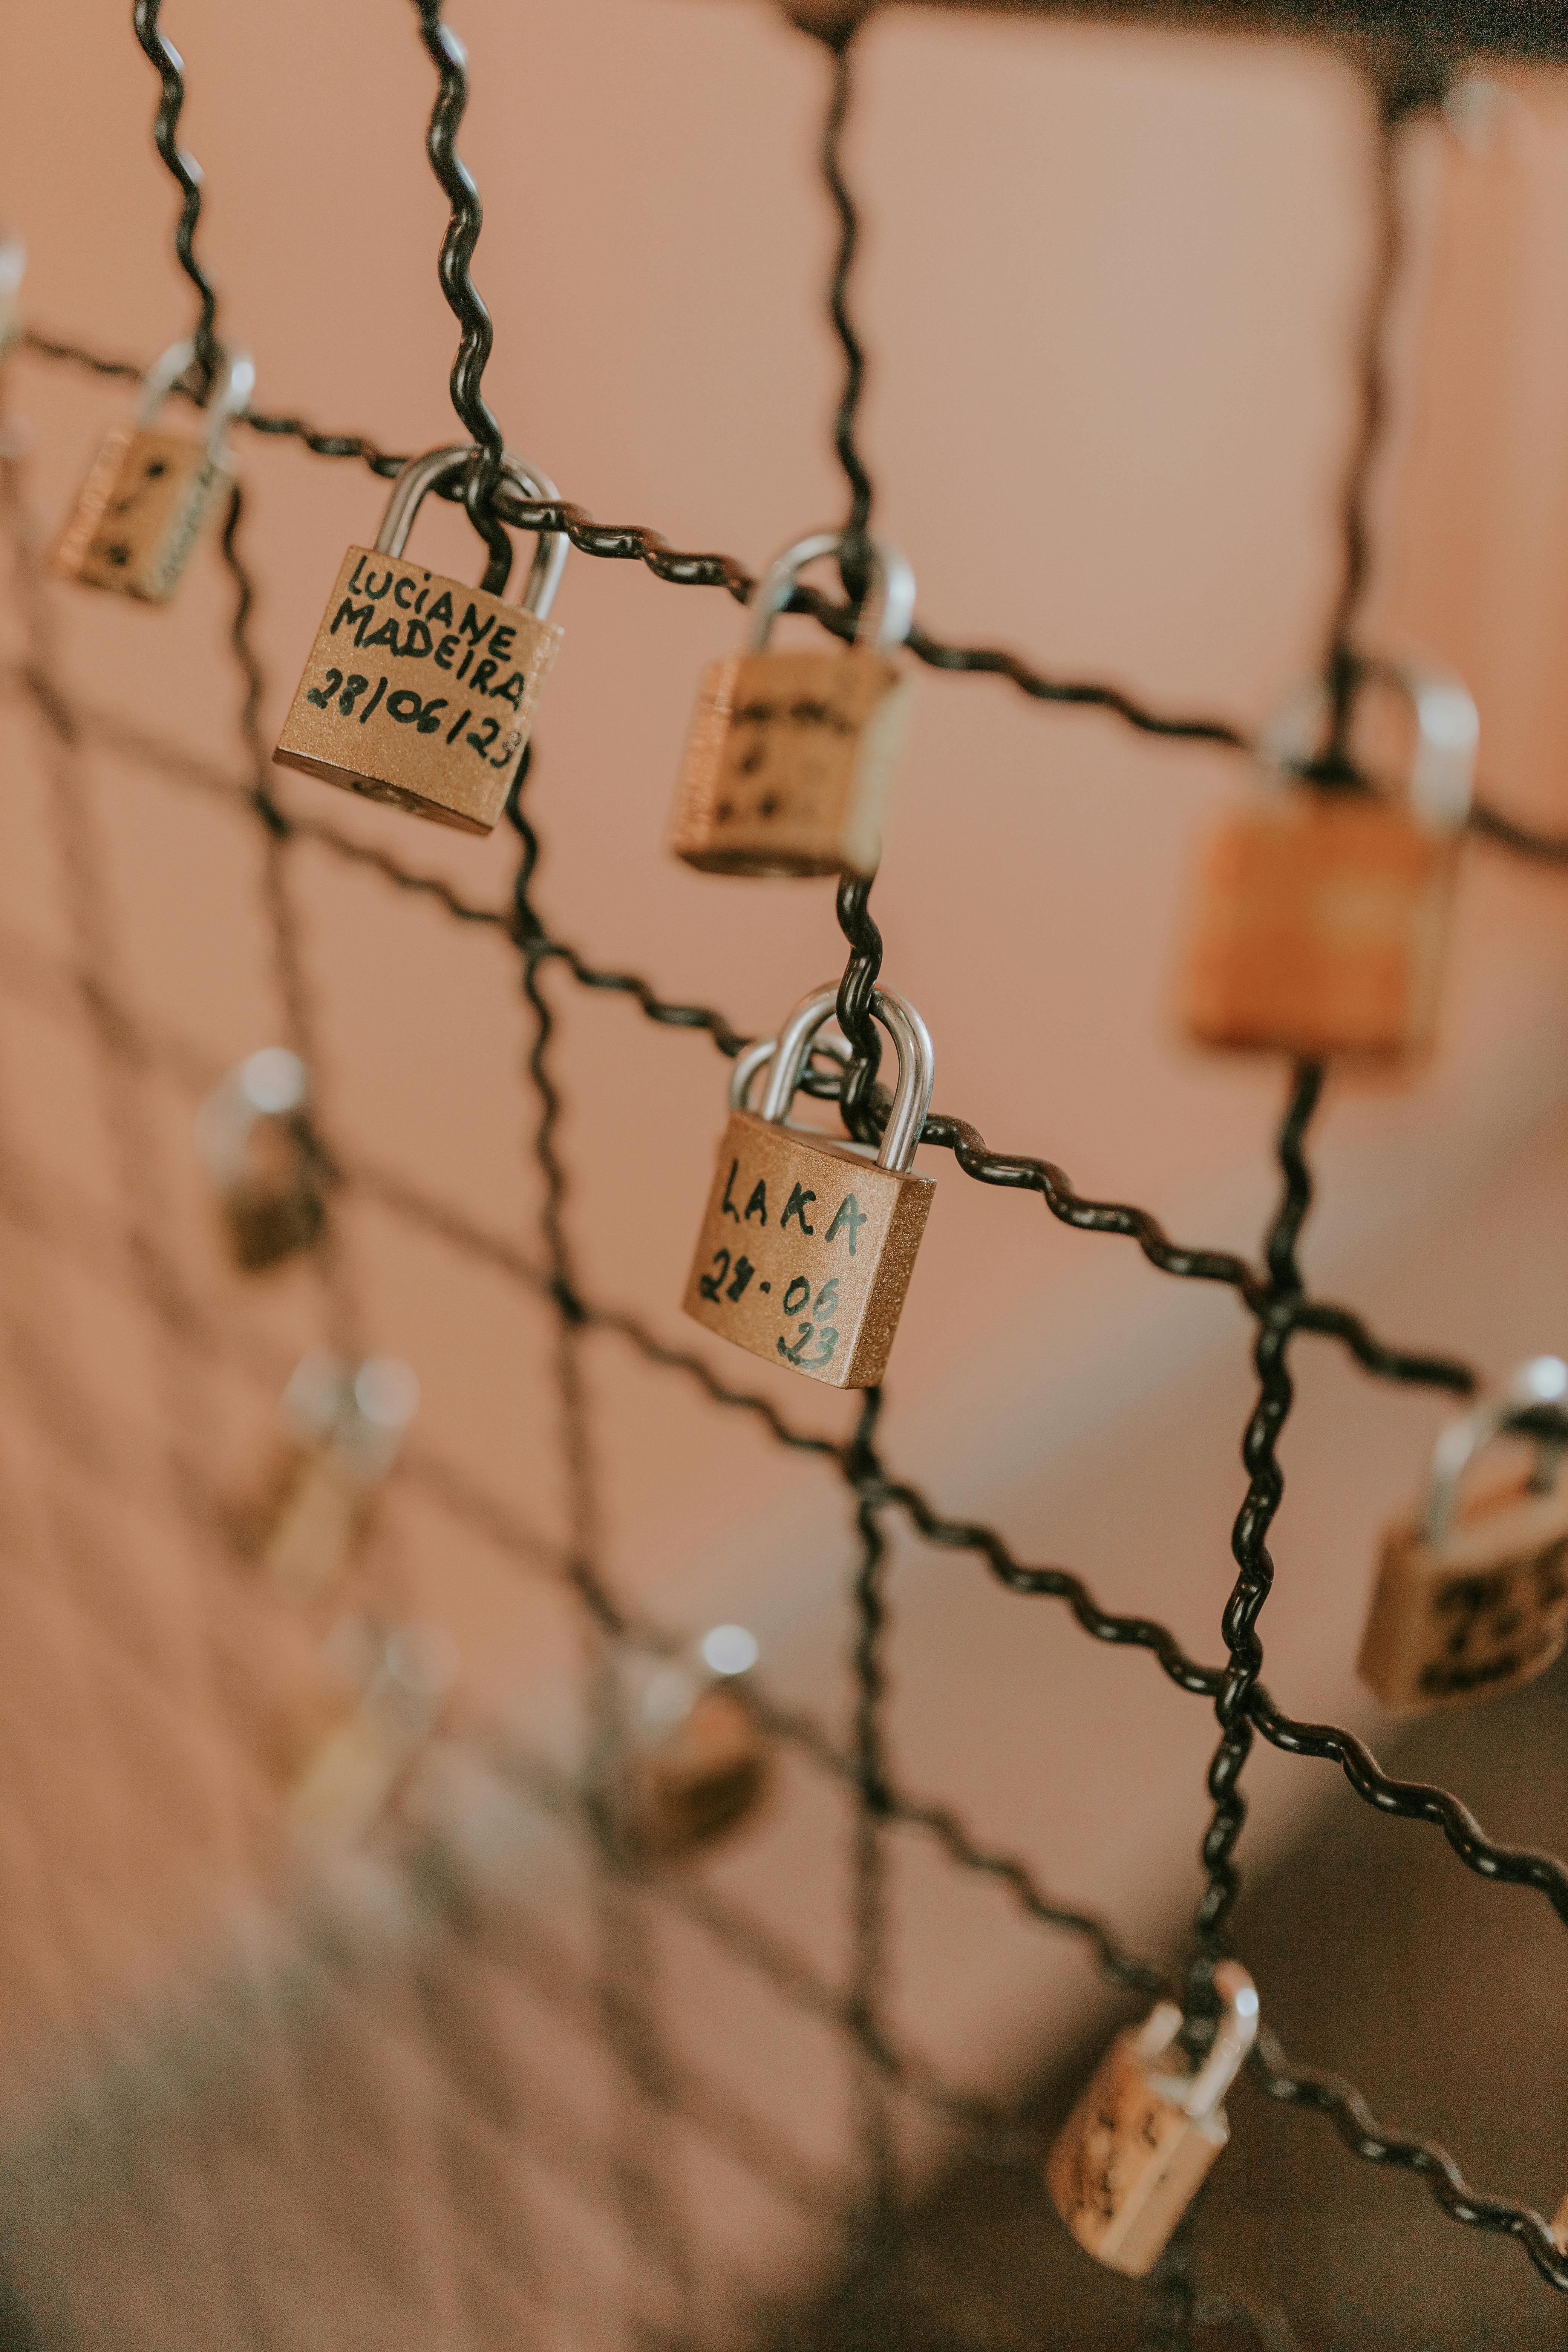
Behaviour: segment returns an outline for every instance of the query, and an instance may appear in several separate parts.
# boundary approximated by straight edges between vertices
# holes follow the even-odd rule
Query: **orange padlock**
[[[1196,1042],[1210,1046],[1278,1052],[1309,1059],[1345,1055],[1387,1061],[1421,1052],[1434,1034],[1458,846],[1469,811],[1479,727],[1474,701],[1458,679],[1425,667],[1363,664],[1363,674],[1398,687],[1415,708],[1416,744],[1405,802],[1377,793],[1331,791],[1302,780],[1328,719],[1328,689],[1317,680],[1290,700],[1265,732],[1260,748],[1265,787],[1247,809],[1226,818],[1210,839],[1203,862],[1183,989],[1184,1025]]]

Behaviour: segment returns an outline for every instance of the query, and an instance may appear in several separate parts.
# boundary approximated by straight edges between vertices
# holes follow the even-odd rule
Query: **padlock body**
[[[1154,2088],[1150,2069],[1138,2053],[1139,2031],[1120,2035],[1056,2141],[1047,2166],[1047,2186],[1057,2210],[1080,2245],[1099,2262],[1127,2275],[1144,2276],[1158,2259],[1229,2136],[1224,2110],[1195,2121]]]
[[[1553,1663],[1568,1640],[1568,1493],[1532,1495],[1515,1481],[1469,1510],[1441,1545],[1428,1544],[1415,1521],[1404,1521],[1388,1530],[1357,1666],[1361,1680],[1394,1713],[1413,1714],[1500,1695],[1536,1677]]]
[[[327,1738],[301,1775],[292,1793],[289,1811],[296,1834],[305,1845],[318,1849],[343,1848],[358,1843],[386,1812],[410,1772],[423,1743],[424,1728],[400,1720],[393,1709],[366,1699]]]
[[[344,1575],[369,1522],[376,1483],[360,1474],[342,1448],[328,1441],[285,1447],[262,1500],[247,1516],[240,1531],[242,1544],[268,1580],[293,1600],[308,1603],[331,1588]]]
[[[762,1730],[745,1700],[732,1691],[712,1687],[700,1693],[685,1717],[652,1747],[635,1754],[629,1770],[629,1832],[634,1844],[651,1855],[668,1859],[710,1846],[752,1815],[767,1790],[771,1756]]]
[[[539,696],[562,639],[562,630],[490,594],[414,564],[354,545],[345,555],[274,755],[276,762],[469,834],[489,835],[501,815],[520,765]]]
[[[880,1169],[848,1145],[737,1110],[730,1116],[683,1301],[684,1310],[706,1328],[759,1357],[836,1387],[868,1387],[881,1381],[934,1190],[933,1179]]]
[[[56,544],[51,562],[61,575],[153,604],[171,600],[192,551],[220,498],[232,487],[233,475],[211,457],[203,441],[126,424],[107,435],[72,513]]]
[[[260,1272],[314,1244],[324,1223],[324,1204],[316,1163],[305,1137],[295,1124],[279,1118],[264,1118],[254,1120],[219,1190],[223,1219],[232,1260],[244,1272]]]
[[[1211,838],[1202,867],[1184,991],[1184,1016],[1191,1036],[1207,1046],[1280,1052],[1305,1058],[1342,1055],[1386,1059],[1418,1053],[1430,1043],[1435,1026],[1457,852],[1454,839],[1427,831],[1402,808],[1361,798],[1334,800],[1303,786],[1262,793],[1246,813],[1230,816]]]
[[[734,656],[711,666],[704,676],[679,783],[671,836],[674,854],[704,871],[758,876],[872,875],[880,860],[884,810],[907,726],[910,684],[890,661],[867,647],[832,652],[760,651]]]

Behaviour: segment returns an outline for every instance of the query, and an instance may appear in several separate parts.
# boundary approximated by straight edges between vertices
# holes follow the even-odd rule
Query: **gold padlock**
[[[1058,2138],[1047,2164],[1047,2186],[1057,2210],[1080,2245],[1099,2262],[1127,2275],[1144,2276],[1156,2262],[1230,2136],[1222,2103],[1256,2039],[1260,2011],[1251,1977],[1237,1963],[1224,1960],[1214,1969],[1214,1984],[1225,2004],[1211,2048],[1195,2072],[1184,2070],[1173,2047],[1184,2020],[1175,2002],[1159,2003],[1142,2028],[1120,2034]],[[1177,2071],[1157,2071],[1167,2057],[1174,2058]]]
[[[712,1627],[690,1657],[662,1664],[645,1679],[626,1735],[619,1811],[622,1832],[630,1847],[651,1858],[668,1860],[708,1848],[754,1816],[771,1784],[771,1757],[766,1739],[745,1695],[744,1679],[759,1657],[757,1641],[743,1626]]]
[[[814,534],[784,551],[757,585],[747,650],[711,666],[704,676],[679,783],[670,843],[674,854],[702,871],[755,876],[872,875],[879,863],[885,803],[907,727],[910,683],[887,656],[906,639],[914,615],[915,582],[905,558],[887,542],[868,541],[871,576],[852,648],[787,652],[770,647],[771,630],[805,564],[840,551],[843,533]]]
[[[521,605],[405,561],[403,553],[419,505],[432,487],[461,478],[476,457],[467,445],[440,448],[411,460],[396,480],[374,550],[353,544],[345,555],[274,755],[276,762],[468,834],[489,835],[503,812],[563,632],[547,620],[569,549],[565,533],[540,533]],[[559,494],[546,478],[509,452],[503,461],[503,478],[530,499],[554,501]]]
[[[683,1301],[683,1310],[709,1329],[762,1358],[838,1388],[872,1387],[883,1375],[934,1190],[934,1181],[912,1172],[911,1164],[930,1105],[935,1061],[930,1035],[915,1010],[892,991],[873,991],[872,1011],[896,1045],[899,1083],[879,1150],[785,1123],[816,1034],[834,1012],[837,990],[830,985],[816,991],[795,1008],[776,1040],[755,1045],[738,1063],[731,1085],[731,1108]],[[746,1108],[750,1084],[765,1062],[767,1077],[759,1114]]]
[[[356,1845],[384,1819],[406,1783],[434,1729],[456,1669],[456,1654],[447,1636],[435,1628],[401,1626],[384,1631],[353,1621],[336,1630],[331,1644],[344,1670],[360,1687],[360,1698],[316,1752],[292,1790],[289,1812],[297,1840],[319,1853]]]
[[[218,1197],[229,1252],[241,1271],[261,1271],[313,1244],[321,1234],[325,1215],[321,1162],[308,1124],[309,1076],[302,1060],[284,1047],[270,1047],[253,1054],[229,1074],[203,1105],[197,1118],[197,1139]]]
[[[1366,664],[1363,674],[1398,686],[1413,706],[1417,734],[1406,806],[1377,794],[1332,793],[1302,781],[1328,713],[1327,688],[1316,681],[1288,703],[1264,735],[1260,753],[1268,787],[1246,812],[1227,817],[1211,838],[1203,865],[1184,985],[1184,1015],[1190,1035],[1205,1045],[1279,1052],[1311,1059],[1338,1055],[1389,1060],[1418,1053],[1430,1044],[1435,1029],[1458,846],[1469,810],[1479,727],[1475,705],[1462,683],[1415,665]]]
[[[1389,1529],[1357,1664],[1359,1677],[1390,1710],[1407,1715],[1500,1694],[1538,1676],[1559,1656],[1568,1637],[1568,1490],[1557,1486],[1568,1427],[1537,1440],[1537,1469],[1529,1483],[1514,1476],[1462,1504],[1460,1488],[1475,1459],[1494,1439],[1516,1430],[1543,1410],[1560,1414],[1568,1393],[1568,1364],[1545,1356],[1521,1366],[1501,1395],[1450,1423],[1437,1442],[1423,1511]]]
[[[205,441],[155,428],[157,413],[194,359],[194,347],[188,341],[173,346],[146,375],[135,417],[108,434],[52,554],[54,568],[65,577],[160,604],[171,600],[197,539],[235,478],[224,459],[227,423],[248,406],[255,372],[248,354],[226,353],[212,395],[209,428]]]
[[[401,1360],[382,1355],[352,1366],[325,1350],[305,1356],[291,1376],[281,1403],[286,1443],[261,1499],[241,1518],[240,1541],[271,1581],[295,1600],[311,1601],[343,1574],[369,1521],[377,1489],[391,1468],[418,1402],[418,1381]]]

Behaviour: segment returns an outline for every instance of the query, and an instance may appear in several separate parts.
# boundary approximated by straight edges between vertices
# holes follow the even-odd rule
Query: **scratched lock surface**
[[[879,864],[885,803],[907,725],[910,686],[893,664],[873,650],[855,648],[837,653],[752,652],[713,664],[704,675],[678,789],[670,847],[685,861],[707,871],[811,877],[847,871],[870,876]]]
[[[170,601],[191,551],[219,496],[227,490],[234,477],[212,458],[204,442],[127,424],[114,428],[106,437],[54,552],[54,568],[63,575],[158,604]]]
[[[1553,1663],[1568,1640],[1568,1494],[1532,1496],[1516,1487],[1481,1509],[1439,1547],[1427,1544],[1415,1523],[1402,1524],[1388,1535],[1357,1668],[1362,1678],[1394,1712],[1413,1713],[1496,1696],[1534,1678]]]
[[[768,1361],[780,1362],[837,1388],[872,1386],[882,1377],[935,1186],[933,1179],[881,1169],[850,1146],[735,1110],[729,1119],[683,1301],[684,1310],[705,1327]]]
[[[353,545],[346,553],[274,756],[276,762],[469,833],[489,834],[504,810],[542,688],[562,639],[560,628],[490,594],[417,565]]]

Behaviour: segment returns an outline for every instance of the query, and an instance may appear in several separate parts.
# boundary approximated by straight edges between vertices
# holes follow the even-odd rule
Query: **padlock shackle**
[[[248,353],[239,350],[225,351],[220,348],[222,371],[219,386],[209,404],[210,423],[206,446],[209,460],[218,462],[229,421],[247,410],[255,382],[255,366]],[[137,429],[150,429],[163,405],[196,355],[194,342],[186,339],[169,347],[145,373],[135,415]]]
[[[1446,1425],[1435,1446],[1422,1524],[1423,1539],[1435,1548],[1444,1543],[1452,1532],[1464,1478],[1476,1457],[1488,1445],[1541,1407],[1568,1405],[1568,1364],[1557,1357],[1542,1356],[1525,1362],[1516,1370],[1502,1391]],[[1540,1491],[1549,1491],[1568,1443],[1567,1430],[1563,1437],[1536,1436],[1537,1464],[1531,1485]]]
[[[884,653],[906,641],[913,620],[916,593],[913,572],[900,551],[884,540],[867,540],[871,579],[856,623],[855,643]],[[766,650],[774,620],[789,602],[799,572],[810,563],[840,551],[848,534],[832,529],[803,538],[776,557],[758,583],[752,602],[748,652]]]
[[[1403,691],[1415,711],[1418,739],[1408,781],[1409,799],[1419,819],[1436,833],[1456,833],[1467,824],[1472,799],[1479,728],[1478,708],[1465,685],[1455,675],[1425,662],[1376,660],[1358,661],[1357,679],[1373,678]],[[1301,772],[1316,756],[1331,708],[1329,688],[1325,679],[1316,677],[1289,696],[1269,719],[1259,736],[1258,753],[1266,767],[1286,777]]]
[[[1213,2116],[1238,2074],[1257,2038],[1259,2023],[1258,1996],[1249,1973],[1235,1960],[1223,1960],[1215,1967],[1212,1979],[1224,2005],[1212,2045],[1197,2072],[1186,2076],[1152,2076],[1151,2087],[1194,2122],[1202,2122]],[[1146,2049],[1141,2041],[1139,2055],[1148,2062],[1163,2054],[1179,2030],[1183,2015],[1174,2003],[1161,2003],[1152,2014],[1143,2032],[1156,2045]]]
[[[428,491],[451,475],[465,473],[477,454],[475,444],[449,445],[410,458],[395,480],[374,544],[374,551],[396,558],[403,557],[417,509]],[[520,607],[540,621],[547,618],[560,583],[571,543],[565,532],[538,532]],[[503,452],[501,474],[531,500],[558,503],[560,494],[552,481],[515,452]]]
[[[729,1097],[731,1109],[749,1110],[752,1086],[758,1072],[773,1060],[777,1049],[776,1038],[764,1038],[753,1042],[737,1059],[730,1082]],[[841,1070],[847,1069],[852,1057],[847,1043],[838,1035],[824,1037],[819,1034],[813,1040],[810,1050],[824,1053],[838,1063]]]
[[[910,1171],[929,1108],[934,1080],[934,1047],[922,1019],[907,1001],[891,991],[873,990],[869,1009],[893,1040],[898,1060],[898,1085],[875,1164],[893,1173]],[[782,1125],[786,1119],[816,1034],[837,1009],[837,985],[831,982],[803,999],[781,1028],[758,1115],[770,1124]]]

